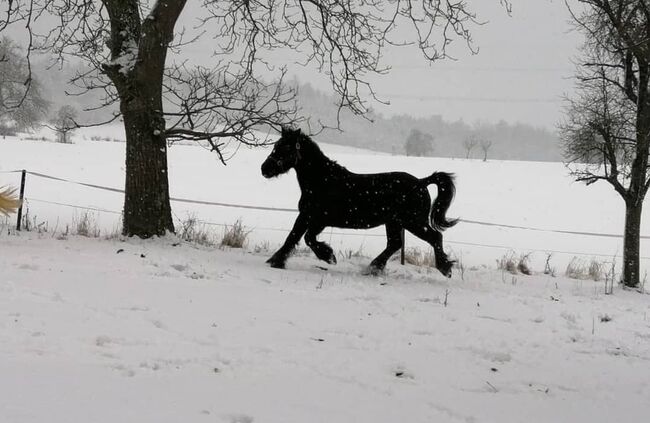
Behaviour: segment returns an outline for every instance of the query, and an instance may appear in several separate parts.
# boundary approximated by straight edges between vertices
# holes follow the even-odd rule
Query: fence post
[[[401,252],[401,256],[400,260],[402,266],[403,265],[405,264],[405,230],[403,227],[401,230],[401,237],[402,243]]]
[[[23,206],[24,193],[25,189],[26,175],[26,171],[24,168],[21,173],[21,183],[19,196],[20,204],[17,215],[17,225],[16,227],[17,231],[21,231],[21,225]]]

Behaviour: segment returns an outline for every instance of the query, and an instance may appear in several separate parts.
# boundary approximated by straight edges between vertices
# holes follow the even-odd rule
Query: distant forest
[[[468,123],[463,121],[449,122],[444,120],[432,110],[432,116],[425,118],[416,118],[406,115],[393,116],[389,118],[377,113],[371,113],[368,120],[343,110],[340,117],[341,131],[333,129],[326,129],[318,135],[318,141],[356,147],[395,154],[405,154],[405,144],[412,130],[418,130],[433,137],[433,147],[428,156],[465,158],[467,156],[466,141],[470,138],[491,142],[487,155],[488,159],[544,161],[562,161],[562,152],[556,134],[544,128],[539,128],[524,124],[510,124],[503,121],[495,124],[483,123]],[[42,63],[35,66],[35,74],[41,81],[46,89],[45,97],[51,101],[51,110],[56,110],[63,105],[70,104],[80,111],[94,107],[100,102],[96,95],[72,96],[66,95],[65,91],[75,93],[75,88],[67,88],[67,83],[75,73],[71,67],[48,69]],[[337,110],[336,98],[294,79],[294,83],[298,88],[298,103],[302,114],[308,117],[314,122],[320,121],[329,126],[335,126]],[[111,117],[111,110],[100,109],[95,111],[80,113],[80,117],[87,122],[101,122]],[[482,159],[484,154],[479,143],[470,152],[470,158]]]
[[[378,114],[372,114],[369,121],[345,111],[341,114],[341,131],[326,129],[318,136],[321,141],[404,155],[406,140],[413,129],[433,136],[433,149],[428,155],[438,157],[452,157],[463,158],[467,157],[466,140],[473,138],[478,141],[470,154],[470,158],[483,158],[480,141],[492,141],[487,154],[488,159],[540,161],[562,161],[562,151],[556,134],[544,128],[539,128],[524,124],[511,124],[501,121],[495,124],[483,123],[471,124],[461,121],[449,122],[434,114],[427,118],[416,118],[406,115],[395,116],[388,118]],[[304,115],[320,119],[324,124],[336,125],[336,98],[315,89],[308,84],[300,84],[299,89],[299,104]]]

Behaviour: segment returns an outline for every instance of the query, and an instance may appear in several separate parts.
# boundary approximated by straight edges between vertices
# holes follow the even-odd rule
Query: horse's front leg
[[[295,246],[300,240],[306,231],[308,220],[304,214],[300,213],[295,222],[293,227],[281,248],[272,255],[266,262],[275,268],[284,268],[287,259]]]
[[[305,235],[305,240],[306,244],[310,247],[319,259],[324,261],[330,264],[336,264],[337,260],[332,248],[324,242],[317,241],[317,237],[323,230],[325,226],[313,226],[309,227]]]

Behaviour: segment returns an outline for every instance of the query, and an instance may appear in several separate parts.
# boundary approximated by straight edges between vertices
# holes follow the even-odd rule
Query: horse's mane
[[[325,155],[318,144],[309,136],[305,134],[300,130],[297,135],[301,141],[301,148],[306,148],[307,153],[313,156],[310,158],[316,158],[317,160],[321,160],[323,165],[328,169],[330,169],[333,173],[336,172],[348,173],[349,171],[343,166],[334,160]]]

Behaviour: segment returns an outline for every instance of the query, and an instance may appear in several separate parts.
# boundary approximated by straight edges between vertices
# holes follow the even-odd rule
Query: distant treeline
[[[370,115],[371,121],[344,111],[341,115],[341,131],[327,129],[319,135],[319,140],[345,145],[398,154],[404,154],[406,141],[413,128],[434,137],[432,152],[428,155],[439,157],[455,157],[462,158],[467,157],[466,140],[473,137],[479,141],[470,153],[470,157],[483,159],[483,153],[480,146],[480,140],[488,140],[492,142],[487,155],[489,159],[544,161],[562,161],[562,152],[557,135],[549,130],[524,124],[509,124],[504,121],[494,124],[483,123],[471,124],[462,121],[450,122],[444,121],[438,114],[427,118],[416,118],[406,115],[395,116],[388,118],[378,114]],[[308,84],[299,85],[299,103],[304,114],[313,118],[317,117],[326,124],[336,124],[336,98],[315,89]]]

